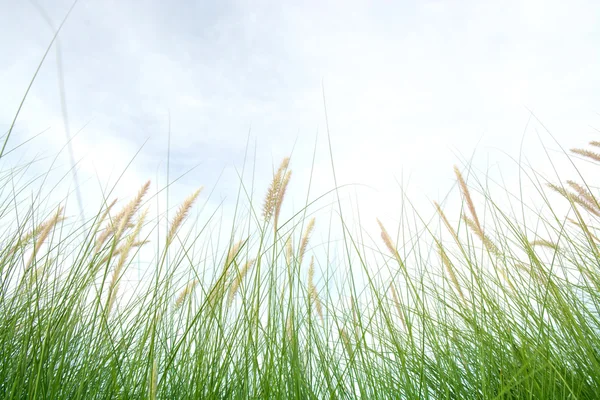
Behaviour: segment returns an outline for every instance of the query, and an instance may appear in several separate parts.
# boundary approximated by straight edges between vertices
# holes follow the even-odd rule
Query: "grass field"
[[[116,203],[109,197],[93,217],[79,223],[59,204],[49,210],[40,208],[33,182],[17,179],[22,169],[1,170],[0,197],[0,396],[7,399],[42,398],[147,398],[151,399],[228,398],[336,399],[341,398],[528,399],[595,399],[600,392],[600,253],[598,236],[600,209],[595,187],[582,174],[571,181],[546,182],[533,171],[522,168],[523,178],[538,196],[529,201],[516,190],[507,190],[512,200],[501,204],[477,178],[455,167],[456,189],[463,206],[448,210],[436,203],[430,206],[435,219],[426,219],[407,206],[399,223],[377,220],[381,236],[372,244],[345,224],[341,208],[329,219],[313,219],[314,203],[309,202],[294,216],[282,213],[293,164],[286,158],[275,172],[261,204],[254,204],[243,181],[240,185],[233,225],[219,227],[231,237],[227,244],[213,241],[215,210],[205,210],[207,223],[189,217],[205,193],[199,190],[191,194],[170,217],[168,230],[159,231],[158,219],[148,217],[150,181],[128,200]],[[313,249],[310,236],[318,224],[332,230],[339,224],[342,240]],[[585,160],[600,163],[599,142],[592,142],[587,148],[570,150],[574,165]],[[149,255],[149,266],[138,280],[132,270],[139,255]]]

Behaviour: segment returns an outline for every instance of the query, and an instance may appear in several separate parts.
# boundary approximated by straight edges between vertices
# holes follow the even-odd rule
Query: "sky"
[[[170,179],[188,173],[170,188],[169,200],[175,205],[203,184],[209,207],[222,204],[225,218],[233,212],[242,167],[247,153],[246,183],[253,179],[256,201],[261,202],[274,170],[284,156],[292,156],[289,206],[296,210],[304,204],[314,154],[315,168],[311,190],[315,197],[334,187],[329,147],[330,138],[338,185],[353,184],[342,195],[356,197],[365,226],[376,229],[375,217],[396,226],[403,189],[419,208],[432,214],[431,201],[442,201],[455,184],[453,165],[470,165],[478,172],[507,171],[508,190],[515,184],[514,159],[521,153],[533,165],[543,165],[542,143],[556,153],[560,147],[580,147],[600,137],[600,2],[528,0],[497,2],[475,1],[190,1],[78,0],[34,82],[18,118],[7,149],[32,139],[9,156],[5,163],[41,158],[40,171],[59,153],[55,167],[73,187],[66,139],[70,137],[86,215],[96,210],[99,186],[113,184],[124,169],[114,196],[129,197],[148,179],[154,180],[154,190],[165,186],[168,153]],[[45,50],[72,3],[61,0],[17,1],[0,0],[0,131],[6,133]]]

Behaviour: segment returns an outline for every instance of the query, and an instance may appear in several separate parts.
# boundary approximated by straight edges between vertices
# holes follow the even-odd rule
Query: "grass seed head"
[[[118,227],[115,233],[115,237],[117,241],[118,241],[125,230],[128,226],[135,213],[136,213],[140,206],[142,201],[148,190],[150,185],[150,181],[147,181],[138,192],[135,198],[124,208],[122,216],[120,219]]]
[[[175,301],[175,309],[177,309],[181,306],[188,296],[192,293],[193,289],[197,286],[199,280],[195,279],[194,279],[186,285],[186,286],[180,293],[177,297]]]
[[[400,260],[400,257],[398,252],[392,241],[390,236],[384,226],[379,219],[376,219],[381,231],[381,237],[384,243],[392,255],[398,260]]]
[[[264,202],[263,211],[263,216],[265,221],[269,221],[276,209],[278,201],[280,197],[280,193],[283,182],[284,174],[288,167],[289,163],[289,157],[285,157],[282,161],[277,171],[274,176],[269,188]]]
[[[467,216],[463,214],[463,219],[467,225],[471,230],[481,241],[487,250],[491,253],[499,257],[502,255],[500,251],[497,247],[487,235],[482,231],[480,226],[473,220]]]
[[[224,270],[227,271],[238,255],[240,251],[241,247],[244,242],[243,240],[240,240],[234,244],[230,249],[227,256],[224,266]]]
[[[473,220],[479,231],[483,232],[471,197],[470,192],[462,175],[460,171],[457,166],[454,166],[454,171],[460,186],[461,190],[466,201]]]
[[[564,197],[571,202],[579,205],[586,210],[592,214],[596,216],[600,217],[600,209],[595,201],[595,200],[591,203],[586,200],[585,198],[580,195],[577,195],[568,191],[564,188],[560,186],[550,183],[548,183],[547,186]]]
[[[185,200],[178,210],[171,224],[167,237],[167,246],[171,243],[175,236],[179,228],[183,222],[187,215],[193,204],[196,200],[203,188],[202,186],[191,195]]]
[[[138,192],[135,198],[130,201],[113,219],[109,221],[104,229],[96,241],[96,253],[101,250],[102,246],[111,235],[114,235],[115,240],[118,242],[125,230],[131,226],[130,221],[133,216],[139,207],[143,198],[146,194],[150,185],[150,181],[147,181]],[[116,200],[111,204],[110,208],[113,206]]]
[[[311,257],[311,260],[309,268],[308,277],[308,281],[309,295],[313,303],[322,322],[324,321],[324,316],[321,302],[320,301],[316,287],[314,283],[314,257]]]
[[[291,265],[292,260],[293,256],[293,248],[292,243],[291,236],[289,236],[286,241],[286,247],[285,245],[286,251],[285,253],[286,257],[286,263],[287,265]]]
[[[280,188],[276,202],[274,214],[274,229],[277,230],[280,212],[281,208],[284,198],[291,176],[291,171],[287,171]]]
[[[236,295],[243,280],[247,274],[249,270],[253,265],[256,259],[252,259],[247,261],[244,266],[234,280],[231,286],[228,297],[228,306],[231,306]]]
[[[38,227],[36,231],[40,233],[35,243],[33,251],[25,267],[26,271],[28,269],[35,259],[36,255],[40,248],[46,240],[53,228],[66,218],[62,217],[63,207],[59,206],[56,213],[48,220],[43,223]]]
[[[558,250],[558,245],[548,240],[544,239],[536,239],[529,244],[532,246],[538,246],[545,247],[549,248],[553,250]]]
[[[583,149],[575,148],[570,150],[571,152],[585,157],[600,163],[600,154],[597,153],[589,150]],[[592,143],[596,143],[598,142],[594,142]]]
[[[101,216],[96,223],[97,228],[98,227],[102,225],[107,216],[110,212],[116,203],[118,199],[116,197],[106,208],[104,212],[103,212]]]
[[[299,252],[299,264],[301,264],[312,232],[314,228],[315,222],[315,218],[312,218],[309,222],[305,230],[304,234],[302,238],[300,247]]]

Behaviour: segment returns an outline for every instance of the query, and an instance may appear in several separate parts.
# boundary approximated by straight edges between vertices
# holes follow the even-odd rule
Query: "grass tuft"
[[[188,220],[202,189],[198,189],[182,202],[167,229],[163,229],[164,214],[148,205],[149,181],[113,216],[117,201],[105,202],[90,221],[67,220],[67,200],[56,205],[27,198],[37,180],[23,180],[16,168],[0,172],[0,397],[4,399],[42,398],[97,399],[116,398],[185,399],[244,399],[248,398],[323,399],[388,398],[421,399],[595,399],[600,390],[600,257],[598,189],[591,184],[597,174],[578,167],[576,179],[553,183],[538,179],[542,174],[522,166],[522,187],[501,188],[490,175],[482,185],[475,168],[470,167],[469,186],[457,167],[453,168],[459,185],[453,192],[460,200],[456,211],[446,204],[448,215],[460,216],[454,224],[436,201],[426,218],[407,199],[400,208],[395,241],[379,218],[372,228],[350,223],[336,192],[339,220],[330,217],[329,226],[316,225],[314,216],[328,208],[317,203],[330,200],[325,193],[300,205],[290,201],[290,217],[283,224],[282,204],[291,181],[290,160],[285,158],[273,175],[261,211],[242,181],[230,227],[216,217],[219,209],[202,208],[194,222]],[[592,160],[595,153],[583,149],[565,154],[577,168],[578,154]],[[373,243],[371,228],[380,234],[386,252]],[[310,257],[306,277],[302,260]],[[320,266],[317,290],[315,264]],[[504,189],[507,201],[497,194]]]

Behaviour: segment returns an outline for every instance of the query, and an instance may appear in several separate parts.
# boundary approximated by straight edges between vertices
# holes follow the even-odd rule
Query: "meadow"
[[[205,220],[190,217],[205,193],[200,189],[190,194],[168,218],[168,229],[160,231],[158,218],[149,218],[151,181],[143,184],[129,199],[116,202],[107,191],[102,208],[83,222],[69,216],[67,208],[75,203],[42,207],[36,180],[25,180],[26,163],[0,172],[0,396],[5,399],[52,398],[244,399],[249,398],[316,399],[392,398],[396,399],[595,399],[600,392],[600,252],[598,236],[600,207],[595,188],[582,172],[568,181],[550,181],[520,165],[522,178],[537,196],[532,199],[518,190],[506,190],[511,202],[499,202],[483,178],[468,168],[455,167],[456,191],[462,201],[456,210],[432,203],[433,220],[420,215],[405,197],[401,221],[377,220],[380,235],[373,243],[348,224],[340,202],[340,187],[309,201],[291,216],[282,211],[292,179],[293,161],[286,157],[276,169],[260,203],[248,194],[250,182],[240,182],[232,226],[220,226],[216,210],[201,208]],[[574,165],[600,162],[599,141],[566,153]],[[339,226],[342,239],[313,249],[311,237],[317,223],[332,231]],[[312,215],[326,194],[339,206],[328,219]],[[139,279],[131,279],[136,257],[145,252],[150,255],[150,265]],[[214,241],[214,221],[230,237],[226,243]]]

